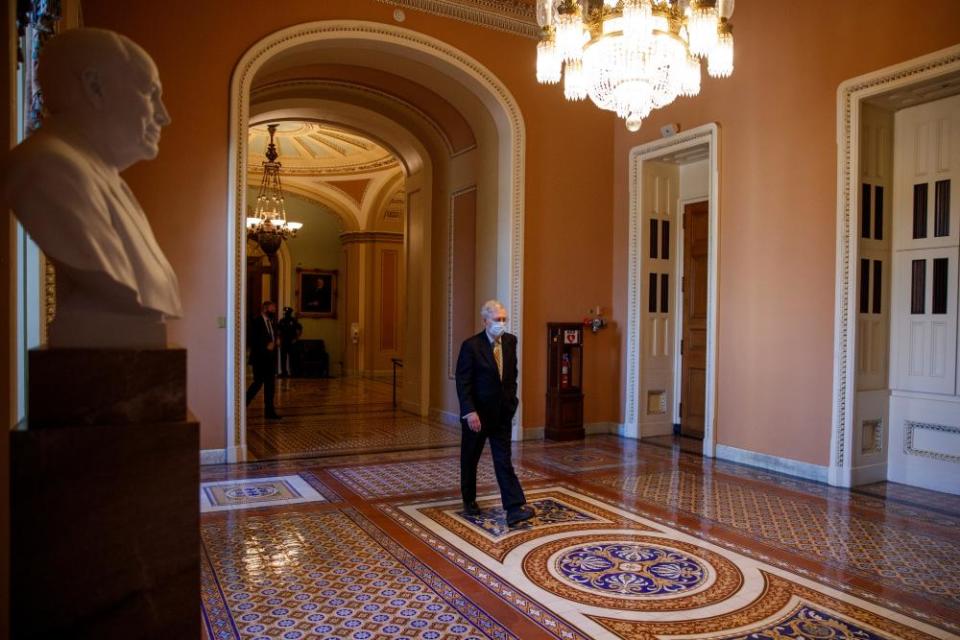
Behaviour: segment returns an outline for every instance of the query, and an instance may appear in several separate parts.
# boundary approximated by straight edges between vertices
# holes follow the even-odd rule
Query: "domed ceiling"
[[[345,228],[356,230],[370,230],[379,228],[397,218],[394,200],[403,187],[403,169],[397,157],[389,150],[365,136],[320,123],[307,121],[279,121],[274,137],[279,155],[281,181],[288,196],[306,198],[334,212],[346,221]],[[263,175],[262,165],[269,142],[268,123],[250,126],[248,137],[248,188],[256,189]]]
[[[391,152],[369,139],[316,122],[288,121],[278,123],[275,138],[283,175],[343,175],[369,173],[398,166],[398,162]],[[252,171],[258,171],[264,159],[269,140],[267,123],[250,127],[248,139],[248,168]]]

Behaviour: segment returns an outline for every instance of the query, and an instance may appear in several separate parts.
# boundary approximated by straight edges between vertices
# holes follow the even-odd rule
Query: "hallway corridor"
[[[536,518],[516,529],[505,528],[488,452],[479,467],[480,516],[464,516],[458,494],[458,451],[456,447],[258,462],[202,468],[203,612],[207,634],[214,639],[419,638],[698,638],[952,638],[960,635],[960,499],[886,483],[853,492],[607,435],[572,443],[531,442],[515,449],[515,463]]]
[[[391,382],[355,377],[336,378],[283,378],[276,381],[276,408],[284,419],[277,421],[263,419],[263,394],[258,394],[248,409],[247,415],[249,452],[254,459],[275,459],[405,450],[459,445],[459,430],[403,411],[393,409]]]

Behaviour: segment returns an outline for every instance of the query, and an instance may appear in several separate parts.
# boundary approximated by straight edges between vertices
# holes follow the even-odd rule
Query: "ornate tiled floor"
[[[203,480],[221,486],[251,487],[250,500],[279,478],[300,478],[323,498],[309,502],[283,503],[281,498],[201,515],[204,556],[204,617],[210,637],[224,640],[262,638],[405,638],[632,639],[679,638],[807,639],[960,638],[960,515],[946,495],[889,485],[851,492],[737,465],[712,461],[677,450],[600,435],[575,443],[523,443],[514,455],[535,519],[511,530],[505,525],[487,455],[481,462],[480,515],[464,515],[459,502],[457,448],[334,456],[203,468]]]
[[[247,427],[247,440],[250,453],[254,459],[277,459],[337,455],[378,451],[389,451],[456,446],[459,442],[459,430],[455,428],[392,409],[392,385],[383,381],[358,378],[308,379],[290,378],[278,380],[275,401],[277,412],[284,417],[278,421],[268,421],[263,418],[262,393],[257,396],[248,408]]]

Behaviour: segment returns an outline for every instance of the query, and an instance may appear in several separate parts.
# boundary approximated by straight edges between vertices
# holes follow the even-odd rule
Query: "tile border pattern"
[[[329,513],[339,513],[347,517],[376,542],[380,546],[476,628],[478,633],[486,636],[492,640],[521,640],[479,607],[466,595],[441,577],[364,516],[351,507]],[[226,596],[221,588],[205,543],[201,542],[201,558],[206,567],[201,576],[202,613],[209,637],[213,640],[241,640],[242,636],[235,623],[226,601]]]
[[[794,565],[785,560],[733,542],[699,528],[686,525],[676,519],[665,518],[649,511],[634,503],[629,507],[619,504],[621,508],[657,523],[667,526],[715,545],[778,568],[785,569],[800,576],[828,587],[848,594],[863,600],[915,618],[932,625],[941,627],[951,632],[960,634],[960,623],[940,618],[925,612],[918,612],[914,608],[890,599],[884,599],[869,591],[841,579],[831,577],[829,572],[818,572]],[[575,489],[586,496],[602,501],[611,502],[609,497],[585,487],[580,486]]]

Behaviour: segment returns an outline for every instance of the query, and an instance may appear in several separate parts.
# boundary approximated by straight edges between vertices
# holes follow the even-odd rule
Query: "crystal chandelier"
[[[695,96],[700,90],[702,58],[707,60],[707,72],[714,77],[729,77],[733,70],[733,36],[730,21],[735,0],[537,0],[537,20],[542,29],[541,39],[537,47],[537,81],[543,84],[555,84],[563,80],[565,98],[574,101],[590,98],[599,108],[612,111],[625,120],[628,130],[636,132],[651,110],[669,105],[679,96]]]
[[[287,221],[280,177],[281,163],[277,162],[278,154],[274,140],[277,124],[269,124],[268,129],[270,140],[265,154],[266,160],[262,163],[263,173],[253,214],[246,219],[247,237],[256,241],[265,254],[272,255],[278,250],[283,240],[295,237],[303,223]]]

